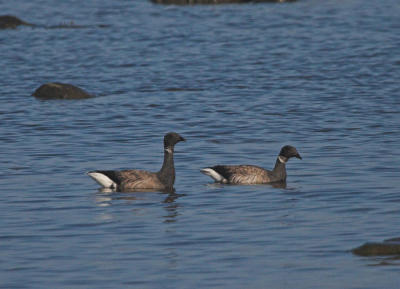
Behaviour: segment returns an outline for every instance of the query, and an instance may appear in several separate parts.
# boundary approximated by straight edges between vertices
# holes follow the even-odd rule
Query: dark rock
[[[157,4],[174,5],[185,5],[206,4],[224,4],[243,3],[257,3],[266,2],[273,3],[290,2],[294,2],[297,0],[149,0],[152,2]]]
[[[14,29],[20,25],[33,26],[32,24],[25,22],[14,16],[10,15],[0,15],[0,29]]]
[[[400,238],[392,238],[394,239],[389,239],[382,242],[370,243],[366,243],[361,246],[354,249],[352,251],[353,254],[361,256],[379,256],[396,255],[400,255]]]
[[[390,238],[392,239],[387,239],[383,241],[386,243],[399,243],[400,245],[400,238]]]
[[[72,21],[68,23],[62,23],[57,25],[47,26],[43,26],[44,28],[49,29],[77,29],[94,28],[107,28],[111,26],[109,25],[104,24],[92,25],[84,25],[76,24]]]
[[[32,95],[40,99],[81,99],[93,97],[93,96],[82,89],[69,84],[57,83],[47,83],[42,85],[37,89],[35,91]]]
[[[93,27],[102,28],[106,28],[110,26],[108,25],[101,24],[97,25],[80,25],[76,24],[73,22],[66,23],[62,23],[58,25],[47,26],[43,25],[38,25],[30,23],[25,22],[18,18],[14,16],[10,15],[0,15],[0,29],[14,29],[21,25],[35,27],[39,27],[49,29],[74,29],[89,28]]]

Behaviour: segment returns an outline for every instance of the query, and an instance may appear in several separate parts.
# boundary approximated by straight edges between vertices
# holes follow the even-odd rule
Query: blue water
[[[366,242],[400,237],[400,145],[400,53],[400,5],[397,0],[299,1],[294,3],[203,6],[158,6],[144,0],[132,1],[19,1],[0,1],[0,14],[13,14],[26,21],[46,26],[72,23],[88,26],[80,29],[54,29],[24,27],[0,32],[0,288],[341,288],[400,288],[399,261],[395,259],[355,257],[349,250]],[[157,171],[162,163],[162,136],[169,131],[176,131],[188,140],[176,146],[176,193],[105,193],[84,173],[90,170],[135,168]],[[198,171],[203,167],[218,164],[251,164],[271,168],[281,147],[286,144],[295,145],[304,159],[289,160],[287,188],[275,188],[271,186],[218,186]],[[75,101],[39,101],[30,95],[41,84],[51,81],[70,83],[96,94],[97,98]]]

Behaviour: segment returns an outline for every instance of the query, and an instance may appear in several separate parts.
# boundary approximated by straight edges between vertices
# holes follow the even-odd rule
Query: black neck
[[[277,179],[274,181],[282,181],[286,180],[286,167],[285,162],[281,162],[278,157],[276,161],[275,168],[274,166],[273,172],[273,176]],[[286,159],[285,160],[286,162]]]
[[[163,164],[161,169],[158,173],[158,176],[161,182],[167,186],[165,187],[172,188],[175,180],[175,172],[173,155],[174,149],[173,147],[165,147],[164,150],[164,159]]]

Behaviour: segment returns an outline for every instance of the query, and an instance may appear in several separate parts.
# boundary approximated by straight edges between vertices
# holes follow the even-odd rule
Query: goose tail
[[[87,175],[94,179],[94,180],[104,188],[108,188],[115,189],[117,186],[117,184],[106,175],[98,171],[91,171],[87,173]]]
[[[211,177],[216,182],[222,183],[226,183],[227,181],[224,177],[213,169],[211,168],[204,168],[200,170],[200,172],[206,175]]]

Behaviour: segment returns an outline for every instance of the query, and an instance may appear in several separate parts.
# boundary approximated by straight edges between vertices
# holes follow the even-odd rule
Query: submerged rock
[[[359,247],[353,249],[352,252],[353,254],[361,256],[381,256],[396,255],[400,255],[400,238],[394,238],[392,239],[385,240],[382,242],[366,243]]]
[[[33,26],[32,24],[25,22],[18,18],[14,16],[10,15],[0,15],[0,29],[14,29],[20,25]]]
[[[263,2],[276,3],[290,2],[294,2],[297,0],[149,0],[152,2],[157,4],[176,5],[184,5],[205,4],[224,4],[243,3],[259,3]]]
[[[42,85],[37,89],[35,91],[32,95],[40,99],[81,99],[93,97],[93,96],[82,89],[78,87],[69,84],[57,83],[47,83]]]

